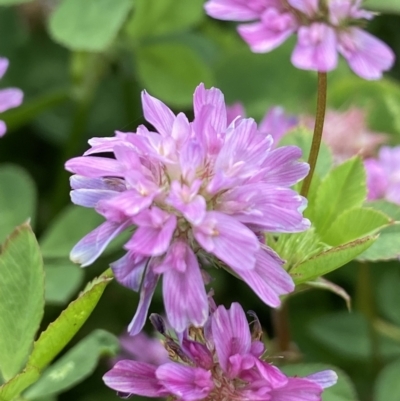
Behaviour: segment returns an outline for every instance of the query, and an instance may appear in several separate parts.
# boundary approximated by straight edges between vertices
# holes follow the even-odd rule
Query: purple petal
[[[322,389],[319,385],[309,380],[300,378],[295,378],[289,377],[286,385],[285,386],[273,389],[270,394],[272,400],[277,401],[321,401],[321,397]]]
[[[257,0],[209,0],[204,6],[207,13],[209,15],[216,19],[238,21],[246,21],[256,19],[260,17],[262,12],[265,7],[263,1]]]
[[[284,109],[278,106],[270,108],[264,117],[259,126],[259,130],[261,133],[273,136],[275,148],[283,136],[298,124],[298,119],[294,116],[290,116],[286,115]]]
[[[116,223],[106,221],[79,241],[70,252],[70,259],[75,263],[79,264],[83,267],[87,266],[94,262],[100,255],[111,241],[131,224],[130,222]]]
[[[187,366],[183,366],[176,363],[165,363],[156,370],[156,376],[159,381],[166,389],[180,400],[185,401],[194,401],[206,399],[209,394],[214,388],[211,372],[203,369]]]
[[[172,206],[183,214],[186,219],[192,224],[197,225],[203,220],[206,212],[206,202],[203,196],[197,194],[202,182],[201,180],[195,180],[190,187],[177,181],[171,183],[169,195],[166,200],[166,203]]]
[[[269,247],[267,250],[261,249],[256,256],[257,258],[254,270],[247,270],[237,271],[237,273],[250,287],[260,298],[263,302],[272,307],[278,307],[281,303],[279,296],[290,293],[294,290],[294,284],[292,279],[288,273],[283,268],[284,261],[279,258]]]
[[[205,323],[208,317],[208,300],[199,266],[195,255],[188,245],[182,241],[177,241],[171,247],[163,263],[163,267],[165,271],[163,277],[163,292],[165,308],[168,320],[173,328],[179,332],[183,332],[189,325],[193,325],[197,327],[202,327]]]
[[[383,198],[388,188],[389,182],[387,174],[381,165],[378,160],[377,160],[371,158],[364,161],[364,166],[366,171],[367,185],[368,192],[367,199],[370,200],[374,200]]]
[[[115,366],[102,377],[107,386],[117,391],[131,395],[132,394],[150,397],[163,397],[168,395],[168,393],[160,383],[156,377],[156,371],[157,367],[147,363],[128,360],[124,360],[117,362]]]
[[[307,15],[309,17],[313,17],[318,12],[319,8],[319,0],[288,0],[288,3],[293,7]]]
[[[230,125],[235,119],[239,117],[244,118],[246,117],[246,113],[244,107],[240,102],[236,102],[236,103],[226,107],[227,115],[227,125]]]
[[[264,380],[273,388],[279,388],[285,386],[289,382],[289,378],[282,372],[276,367],[265,361],[261,360],[256,360],[256,366],[258,371]],[[303,401],[300,398],[299,401]]]
[[[149,307],[157,284],[159,276],[153,273],[151,264],[145,272],[141,289],[139,303],[135,315],[132,320],[128,327],[128,332],[132,335],[137,335],[142,329],[145,323],[147,316]]]
[[[131,289],[136,292],[139,291],[143,276],[144,271],[149,262],[149,258],[129,252],[118,260],[110,265],[113,271],[115,277],[118,282],[126,287]]]
[[[99,178],[90,178],[83,176],[74,174],[70,178],[70,182],[71,188],[75,190],[80,189],[106,190],[111,190],[119,192],[126,190],[126,186],[122,180],[117,178],[105,178],[107,179]]]
[[[165,253],[169,246],[177,224],[177,219],[175,215],[171,215],[155,207],[150,210],[145,210],[138,215],[134,220],[138,227],[131,239],[125,246],[125,248],[142,255],[149,256],[159,256]]]
[[[241,36],[249,45],[252,51],[258,53],[268,52],[274,49],[283,43],[297,28],[297,23],[295,17],[290,13],[280,13],[276,8],[272,8],[265,11],[262,16],[262,21],[238,26],[238,31]]]
[[[297,161],[302,155],[301,149],[295,146],[284,146],[273,150],[274,151],[269,152],[262,166],[263,170],[259,172],[264,182],[270,184],[275,184],[282,187],[291,186],[306,177],[309,171],[309,164]]]
[[[118,192],[109,190],[87,189],[77,189],[79,190],[74,190],[70,192],[72,202],[77,205],[85,207],[94,208],[100,200],[110,199],[118,194]]]
[[[306,230],[310,227],[310,223],[308,219],[303,218],[302,212],[305,208],[307,204],[307,200],[291,189],[283,187],[277,187],[273,185],[267,185],[260,183],[254,183],[241,186],[228,191],[221,195],[217,206],[219,210],[231,215],[241,222],[252,226],[252,228],[257,227],[257,230],[273,232],[298,232]]]
[[[327,370],[319,372],[307,376],[305,379],[309,380],[319,385],[323,388],[327,388],[332,386],[337,383],[338,378],[337,373],[332,370]]]
[[[218,88],[205,89],[204,84],[200,84],[196,89],[194,95],[194,108],[195,120],[199,118],[202,110],[204,108],[208,109],[209,119],[210,123],[214,130],[216,134],[218,134],[225,131],[227,125],[226,108],[223,94]]]
[[[206,216],[203,221],[199,226],[193,228],[193,232],[196,239],[203,248],[216,256],[237,272],[245,270],[250,270],[254,268],[255,262],[255,254],[258,250],[260,246],[257,238],[254,233],[245,226],[233,218],[222,213],[216,212],[207,212]]]
[[[212,333],[219,362],[223,370],[228,374],[230,370],[230,358],[238,354],[241,355],[245,355],[250,352],[251,344],[251,335],[246,316],[240,304],[236,303],[232,303],[231,308],[227,311],[224,306],[219,306],[212,316]]]
[[[164,103],[148,94],[145,90],[142,93],[142,103],[144,116],[146,120],[154,126],[161,135],[165,137],[171,135],[172,130],[175,116],[172,112]]]
[[[122,176],[125,169],[117,160],[103,157],[92,157],[94,156],[87,157],[83,156],[70,159],[65,164],[65,168],[69,171],[76,174],[85,176],[91,178],[96,178],[104,176]]]
[[[9,109],[17,107],[22,103],[23,99],[23,93],[20,89],[12,88],[6,88],[8,89],[4,89],[0,90],[0,113],[1,113]]]
[[[0,138],[6,133],[7,129],[7,127],[4,121],[0,120]]]
[[[9,60],[7,58],[1,57],[0,58],[0,80],[3,77],[7,70],[9,65]]]
[[[338,56],[336,48],[337,44],[336,34],[334,29],[323,23],[314,23],[309,26],[303,26],[299,28],[297,44],[292,54],[291,60],[295,67],[302,69],[326,72],[336,68]]]
[[[389,70],[393,65],[395,60],[395,56],[392,50],[382,41],[365,31],[359,28],[353,27],[339,34],[339,51],[347,60],[351,69],[358,75],[365,79],[372,80],[381,79],[383,71]]]

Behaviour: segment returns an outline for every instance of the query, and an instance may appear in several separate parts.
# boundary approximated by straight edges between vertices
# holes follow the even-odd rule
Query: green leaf
[[[43,332],[35,343],[25,368],[20,374],[0,387],[0,401],[11,401],[15,398],[30,385],[34,383],[39,377],[42,370],[48,366],[51,362],[69,342],[86,321],[97,304],[107,285],[112,279],[112,273],[109,268],[103,275],[89,283],[85,289],[75,301],[71,302],[55,321],[49,325],[47,329]]]
[[[96,330],[81,341],[64,355],[45,371],[37,382],[23,394],[25,399],[36,399],[40,397],[55,395],[67,390],[81,382],[93,373],[98,363],[99,358],[106,355],[111,356],[115,355],[119,347],[119,340],[113,335],[103,330]]]
[[[204,82],[207,87],[212,86],[213,82],[213,78],[211,70],[198,54],[188,46],[177,42],[165,42],[158,44],[151,44],[139,47],[136,52],[136,60],[138,77],[144,86],[152,95],[157,97],[175,107],[187,107],[191,105],[194,91],[196,87],[200,82]]]
[[[135,11],[133,17],[128,23],[126,28],[128,34],[135,38],[161,35],[179,31],[189,28],[201,22],[205,17],[203,6],[204,0],[136,0],[135,7]]]
[[[73,205],[70,205],[61,212],[51,224],[40,239],[41,250],[44,258],[68,258],[71,250],[76,243],[91,231],[104,222],[104,218],[97,213],[92,209],[85,208]],[[121,240],[119,239],[108,247],[109,251],[114,250],[120,246]]]
[[[306,127],[300,126],[289,133],[282,138],[279,143],[279,146],[283,146],[292,145],[300,147],[303,153],[302,159],[307,161],[310,152],[313,133],[308,129]],[[320,150],[318,156],[315,173],[320,177],[324,177],[332,167],[332,155],[328,147],[323,143],[321,143]]]
[[[310,333],[314,339],[332,351],[341,355],[349,359],[366,359],[371,357],[372,347],[369,328],[367,320],[360,313],[336,312],[312,320],[308,328]],[[380,348],[382,355],[386,358],[392,358],[400,354],[400,345],[392,340],[379,336]]]
[[[28,360],[28,364],[42,369],[48,365],[68,343],[87,319],[97,304],[107,285],[112,279],[112,273],[108,269],[107,272],[87,285],[86,289],[81,293],[77,299],[70,303],[67,307],[54,322],[50,324],[46,330],[42,332],[39,338],[34,345],[33,351]]]
[[[395,259],[400,256],[400,225],[397,223],[382,230],[377,241],[368,249],[357,258],[360,260],[374,261]],[[386,201],[380,201],[370,202],[365,205],[381,212],[389,216],[394,221],[400,221],[400,206]]]
[[[362,206],[367,194],[365,172],[362,161],[359,157],[354,157],[333,169],[322,181],[317,193],[316,202],[315,220],[313,222],[317,231],[321,236],[325,235],[339,215],[345,211],[345,210]]]
[[[347,210],[340,214],[330,227],[328,231],[321,237],[321,240],[332,246],[337,246],[375,233],[386,226],[391,222],[391,219],[383,213],[370,208],[356,208],[354,209]]]
[[[55,304],[65,304],[76,292],[83,282],[84,274],[83,270],[77,266],[70,263],[62,263],[58,264],[45,264],[45,274],[46,278],[45,283],[46,284],[45,291],[45,297],[46,303]]]
[[[338,376],[338,380],[335,385],[324,390],[322,398],[322,401],[357,401],[358,399],[355,387],[346,373],[340,369],[334,366],[316,363],[303,363],[299,364],[289,365],[283,367],[282,369],[285,374],[291,376],[297,376],[304,377],[311,374],[325,370],[334,370]]]
[[[5,380],[9,380],[22,369],[32,348],[35,335],[38,329],[43,315],[44,305],[44,278],[43,263],[36,238],[28,224],[23,224],[15,229],[2,248],[0,256],[0,325],[1,329],[0,342],[0,370]]]
[[[399,378],[400,366],[400,359],[398,359],[385,366],[377,378],[374,391],[375,395],[374,397],[374,401],[398,401],[400,398],[400,382]]]
[[[34,182],[26,171],[18,166],[10,165],[2,165],[0,168],[0,241],[1,244],[17,225],[21,224],[30,218],[32,223],[35,221],[36,199],[37,194]]]
[[[113,42],[127,17],[133,5],[133,0],[63,0],[56,9],[50,18],[49,24],[50,34],[54,40],[72,50],[99,52],[106,50]]]
[[[318,277],[326,274],[344,265],[354,259],[368,248],[376,239],[376,237],[370,236],[327,250],[312,257],[306,261],[292,268],[289,272],[296,284],[299,284],[316,279]]]
[[[40,376],[39,370],[32,366],[30,366],[22,371],[21,373],[14,377],[6,383],[0,386],[0,401],[14,401],[17,396],[30,385],[36,381],[37,381]]]
[[[391,13],[400,13],[400,4],[398,0],[365,0],[364,4],[363,5],[365,8],[370,9],[376,11]]]

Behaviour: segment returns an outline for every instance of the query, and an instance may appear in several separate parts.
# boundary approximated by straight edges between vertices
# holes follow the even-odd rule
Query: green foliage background
[[[40,245],[44,263],[38,260],[34,267],[45,272],[45,287],[32,294],[33,302],[40,303],[44,295],[46,306],[41,329],[45,329],[77,295],[87,281],[104,271],[110,262],[120,257],[123,239],[117,239],[95,265],[84,270],[72,265],[67,258],[71,247],[85,234],[98,225],[101,220],[94,212],[70,205],[68,176],[63,167],[68,158],[82,154],[87,147],[87,140],[94,136],[111,136],[115,130],[131,131],[144,122],[140,104],[140,93],[144,88],[177,111],[186,111],[190,116],[193,90],[200,82],[223,89],[228,103],[243,101],[248,115],[260,120],[270,105],[282,105],[290,113],[314,113],[317,76],[313,73],[296,69],[288,62],[294,39],[269,54],[252,54],[236,33],[234,24],[212,20],[203,13],[203,0],[0,0],[0,55],[10,58],[10,69],[0,83],[2,87],[20,87],[26,93],[23,105],[2,115],[10,130],[0,143],[0,244],[19,225],[29,219]],[[352,262],[325,277],[341,286],[352,297],[353,310],[349,312],[344,301],[334,293],[315,289],[296,294],[288,302],[293,343],[299,351],[285,357],[284,363],[300,361],[304,366],[292,372],[299,374],[331,364],[341,369],[340,382],[324,396],[324,401],[354,401],[359,400],[396,401],[400,400],[400,388],[398,384],[400,356],[400,266],[396,259],[400,254],[400,233],[396,225],[383,231],[384,242],[377,242],[363,254],[371,263]],[[119,398],[101,382],[101,375],[111,366],[105,357],[95,369],[99,357],[115,350],[115,339],[103,330],[119,335],[126,329],[137,304],[137,295],[112,282],[94,312],[67,350],[41,379],[24,394],[25,399],[39,400],[113,401]],[[352,105],[366,107],[369,125],[373,130],[390,133],[391,144],[400,144],[400,8],[397,0],[370,0],[366,3],[386,13],[372,22],[368,28],[393,48],[398,60],[393,70],[380,82],[366,82],[352,74],[344,62],[329,77],[328,105],[343,110]],[[257,313],[269,337],[273,337],[270,312],[245,285],[221,270],[215,270],[213,286],[217,302],[227,305],[236,300]],[[332,194],[320,189],[322,201],[307,212],[315,217],[329,211],[331,218],[325,227],[317,227],[317,235],[333,246],[357,239],[360,233],[350,224],[341,243],[332,232],[341,230],[333,225],[343,204],[332,202]],[[355,210],[342,218],[343,223],[359,220],[361,214],[372,215],[378,220],[382,219],[377,210],[399,221],[398,210],[387,204],[362,205],[356,194]],[[158,289],[151,308],[153,312],[162,312],[161,293]],[[65,380],[58,388],[50,379],[60,370]],[[72,362],[81,367],[72,378],[65,370]],[[24,225],[21,232],[32,246],[34,237]],[[18,354],[11,368],[18,370],[25,361]],[[26,330],[35,331],[41,319],[35,317]],[[29,288],[29,278],[22,275],[21,284]],[[362,234],[369,234],[372,227],[362,227]],[[82,349],[92,356],[82,360]],[[321,163],[319,173],[324,176],[326,168]]]

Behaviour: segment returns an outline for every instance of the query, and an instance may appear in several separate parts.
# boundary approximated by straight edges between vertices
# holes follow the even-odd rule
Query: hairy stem
[[[320,147],[324,124],[326,106],[327,86],[327,73],[323,72],[318,72],[318,91],[317,102],[316,117],[313,136],[308,162],[310,166],[310,170],[308,174],[303,183],[300,193],[302,196],[307,197],[311,183],[318,157]]]

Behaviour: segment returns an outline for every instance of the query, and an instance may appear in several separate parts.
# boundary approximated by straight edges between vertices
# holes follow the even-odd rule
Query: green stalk
[[[316,117],[313,136],[308,162],[310,166],[310,170],[309,173],[303,182],[303,184],[300,193],[302,196],[307,197],[316,165],[320,148],[321,140],[323,131],[325,115],[326,106],[327,86],[327,73],[323,72],[318,72],[318,89],[317,102]]]

